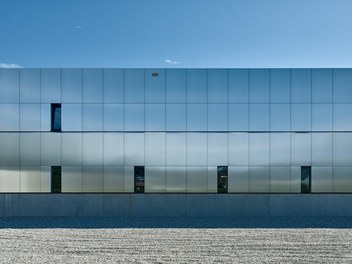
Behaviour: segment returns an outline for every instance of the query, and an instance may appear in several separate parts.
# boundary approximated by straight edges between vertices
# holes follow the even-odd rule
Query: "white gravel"
[[[201,263],[301,263],[352,263],[352,218],[269,219],[263,218],[221,219],[149,219],[103,218],[0,218],[0,263],[141,263],[188,263],[192,262]]]

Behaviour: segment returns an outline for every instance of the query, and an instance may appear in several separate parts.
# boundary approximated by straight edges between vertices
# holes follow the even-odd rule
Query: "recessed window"
[[[51,131],[54,132],[61,132],[61,104],[51,104]]]
[[[301,169],[301,193],[310,193],[311,191],[311,166],[302,166]]]
[[[135,166],[134,169],[134,192],[137,193],[144,193],[145,173],[144,175],[144,166]]]
[[[158,77],[158,73],[152,73],[152,77]]]
[[[61,166],[52,166],[51,169],[51,192],[54,193],[61,193]]]
[[[227,193],[228,191],[228,167],[226,166],[218,166],[217,169],[217,186],[218,193]]]

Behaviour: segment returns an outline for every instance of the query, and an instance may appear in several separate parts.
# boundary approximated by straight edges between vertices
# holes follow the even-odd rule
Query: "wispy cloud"
[[[78,25],[77,25],[73,27],[77,30],[81,30],[82,28],[82,26]]]
[[[1,63],[0,64],[0,68],[22,68],[20,65],[16,64]]]
[[[177,64],[181,64],[182,63],[178,61],[174,61],[169,59],[165,59],[165,62],[169,64],[175,64],[173,65]]]

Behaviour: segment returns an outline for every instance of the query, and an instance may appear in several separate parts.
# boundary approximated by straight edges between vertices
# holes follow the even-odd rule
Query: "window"
[[[228,167],[226,166],[218,166],[217,169],[217,185],[218,193],[227,193],[228,191]]]
[[[61,193],[61,166],[52,166],[51,169],[51,192],[54,193]]]
[[[134,169],[134,192],[137,193],[144,193],[145,173],[144,175],[144,166],[135,166]]]
[[[310,193],[311,191],[311,166],[302,166],[301,169],[301,193]]]
[[[61,132],[61,104],[51,104],[51,131],[54,132]]]

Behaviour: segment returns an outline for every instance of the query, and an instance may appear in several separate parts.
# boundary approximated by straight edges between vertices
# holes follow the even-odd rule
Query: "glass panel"
[[[41,69],[41,101],[43,103],[60,103],[61,101],[61,69]]]
[[[352,189],[352,176],[351,178],[352,172],[352,167],[333,167],[333,192],[339,192],[341,193],[346,192],[350,193]]]
[[[332,192],[332,167],[312,167],[312,192]]]
[[[165,131],[165,104],[146,104],[145,107],[145,130],[148,131]]]
[[[142,104],[127,104],[123,106],[125,107],[124,111],[124,116],[125,114],[124,120],[125,124],[124,125],[125,131],[143,131],[144,129],[144,115],[145,117],[144,109],[144,105]]]
[[[62,166],[62,192],[82,192],[83,188],[82,167],[83,166]]]
[[[20,136],[20,161],[21,165],[40,165],[40,133],[21,133]]]
[[[104,131],[123,131],[124,120],[123,119],[123,104],[105,104],[103,105],[104,109],[103,111],[104,117],[103,116],[104,125]]]
[[[166,107],[166,130],[169,131],[186,131],[186,105],[184,104],[167,104]]]
[[[310,131],[311,129],[311,104],[291,104],[291,130],[294,131]]]
[[[51,132],[61,132],[61,104],[51,104]]]
[[[124,136],[124,143],[125,151],[124,153],[125,157],[124,161],[126,165],[144,165],[144,134],[142,133],[125,133]]]
[[[103,71],[103,75],[104,93],[103,91],[104,99],[104,103],[123,103],[123,84],[124,80],[123,71],[122,69],[104,69]]]
[[[81,165],[83,161],[82,155],[82,134],[80,133],[63,133],[62,136],[62,164],[65,165]]]
[[[333,163],[335,166],[338,165],[343,165],[347,166],[351,164],[352,164],[352,157],[351,153],[352,145],[352,133],[334,133],[333,136]]]
[[[10,193],[14,192],[18,193],[20,190],[20,181],[19,183],[20,175],[20,171],[18,166],[1,166],[0,169],[0,193]]]
[[[333,95],[332,86],[332,70],[330,69],[313,69],[312,72],[312,102],[315,103],[331,103],[332,101],[332,93]]]
[[[205,104],[191,104],[187,105],[187,130],[190,131],[206,131],[207,127],[207,105]]]
[[[229,104],[228,107],[228,130],[231,131],[248,131],[249,129],[249,105],[247,104]]]
[[[145,170],[144,166],[134,166],[134,192],[137,193],[144,193],[145,187]]]
[[[228,137],[227,133],[209,133],[208,136],[208,165],[227,165],[228,163],[228,158],[227,160],[228,152]]]
[[[123,138],[123,134],[121,133],[104,133],[104,149],[103,147],[104,155],[103,153],[104,161],[104,165],[123,165],[124,145]]]
[[[312,104],[312,130],[315,131],[332,131],[332,104]]]
[[[250,107],[250,119],[249,117],[250,123],[250,131],[269,131],[269,104],[251,104]]]
[[[41,165],[48,166],[60,166],[61,164],[61,133],[41,133]]]
[[[269,165],[269,134],[267,133],[260,133],[256,134],[251,134],[249,135],[250,149],[249,148],[250,154],[250,165]]]
[[[240,192],[245,193],[249,192],[249,170],[248,166],[229,166],[228,168],[229,172],[228,179],[228,191],[229,193],[236,192]]]
[[[128,192],[130,193],[134,192],[134,167],[132,166],[124,166],[124,192]]]
[[[41,107],[40,109],[40,104],[20,104],[20,127],[21,131],[40,131],[40,113]]]
[[[201,133],[188,133],[187,136],[187,165],[207,165],[207,134]]]
[[[249,191],[253,193],[269,193],[270,187],[269,178],[269,166],[250,166],[249,169]]]
[[[184,166],[166,166],[166,192],[173,193],[181,192],[186,192],[186,179],[187,181],[186,172],[186,167]]]
[[[23,103],[40,103],[40,69],[20,69],[20,101]]]
[[[62,69],[62,102],[67,103],[81,103],[82,101],[82,70],[80,69]]]
[[[217,193],[218,189],[217,190],[218,185],[217,170],[217,166],[208,166],[207,169],[207,193]]]
[[[248,83],[249,79],[248,74],[248,70],[242,69],[230,69],[232,70],[228,70],[228,102],[231,103],[248,103],[249,101],[249,90]]]
[[[145,192],[153,193],[162,193],[166,191],[165,172],[165,166],[146,166],[145,169]]]
[[[0,165],[19,165],[19,152],[20,148],[19,143],[19,133],[1,133],[0,140]]]
[[[333,102],[336,103],[352,103],[352,70],[350,69],[334,69],[333,72]]]
[[[203,193],[207,192],[207,167],[205,166],[187,166],[187,192],[190,193],[195,193],[199,192]]]
[[[41,184],[40,188],[41,192],[47,192],[45,193],[51,192],[51,166],[42,166],[40,167],[41,169],[40,175],[41,179]],[[61,174],[61,166],[60,168],[60,176]],[[60,179],[60,185],[61,183],[61,177]],[[61,185],[60,186],[61,188]]]
[[[270,130],[273,131],[290,131],[291,116],[290,109],[290,104],[271,104],[270,107]]]
[[[289,166],[285,166],[279,167],[274,166],[270,167],[270,192],[273,193],[286,193],[290,192],[290,188],[291,176],[290,177],[291,172],[291,168]]]
[[[312,164],[315,165],[331,165],[332,163],[332,152],[333,154],[332,145],[332,133],[312,133]]]
[[[82,104],[62,104],[62,113],[61,117],[62,121],[62,131],[82,131]]]
[[[102,131],[103,125],[103,109],[102,104],[83,104],[83,131]]]
[[[352,105],[350,104],[334,104],[333,107],[333,130],[336,131],[351,131],[352,129],[352,122],[349,120],[352,120]]]
[[[186,70],[182,69],[167,69],[166,72],[166,102],[169,103],[185,103],[186,101]]]
[[[0,69],[0,103],[19,103],[19,69]]]
[[[248,165],[249,163],[249,134],[247,133],[229,133],[228,136],[228,144],[229,150],[228,148],[229,164],[232,165]]]
[[[250,98],[250,102],[253,103],[269,103],[269,70],[263,69],[259,69],[261,70],[249,70],[249,76]]]
[[[227,103],[227,70],[225,69],[209,69],[208,72],[208,103]]]
[[[140,69],[126,69],[128,70],[124,70],[124,99],[125,103],[144,103],[144,70]]]
[[[61,193],[61,187],[62,183],[61,178],[61,167],[59,166],[52,166],[51,169],[51,192],[54,193]]]
[[[101,133],[84,133],[83,136],[83,164],[86,165],[102,165],[102,159],[103,161],[102,152],[102,144],[103,134]]]
[[[273,165],[290,165],[290,154],[291,150],[290,141],[290,133],[273,133],[271,134],[270,135],[270,164]]]
[[[104,173],[103,184],[104,184],[103,188],[103,192],[123,192],[124,179],[123,166],[104,166]]]
[[[190,103],[206,103],[207,101],[207,70],[201,69],[188,69],[187,72],[187,102]]]
[[[19,104],[0,104],[0,131],[19,131]]]
[[[41,112],[40,116],[41,122],[40,120],[41,126],[41,131],[51,131],[51,104],[41,104]],[[61,112],[60,114],[60,119],[61,117]]]
[[[309,166],[302,166],[301,169],[301,193],[310,193],[311,191],[311,167]]]
[[[159,69],[146,69],[145,72],[145,102],[148,103],[164,103],[165,101],[165,70]]]
[[[86,103],[102,103],[103,99],[103,71],[100,69],[83,69],[83,102]]]
[[[291,72],[291,102],[294,103],[311,103],[311,70],[309,69],[292,69]]]
[[[273,103],[290,103],[290,83],[291,79],[290,74],[290,70],[288,69],[274,69],[270,70],[270,102]]]
[[[165,165],[165,133],[145,133],[145,164],[148,165]]]
[[[185,166],[186,164],[186,133],[166,133],[166,165],[181,165]]]
[[[228,191],[228,167],[226,166],[217,166],[217,192],[220,193],[227,193]]]
[[[292,165],[310,165],[311,163],[311,134],[305,133],[292,133],[291,136],[291,161]]]
[[[291,169],[291,193],[300,193],[301,191],[301,167],[299,166],[292,166]]]
[[[20,192],[40,192],[40,188],[41,182],[40,167],[35,167],[31,166],[29,167],[21,167],[20,170]]]
[[[102,192],[103,188],[103,177],[102,166],[83,166],[83,192]]]
[[[227,122],[227,113],[228,109],[227,108],[227,104],[208,104],[208,131],[227,131],[228,127]]]

